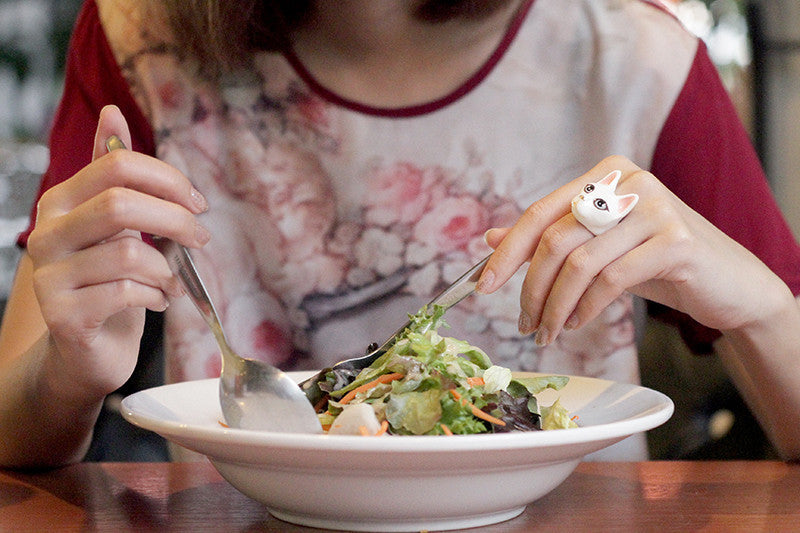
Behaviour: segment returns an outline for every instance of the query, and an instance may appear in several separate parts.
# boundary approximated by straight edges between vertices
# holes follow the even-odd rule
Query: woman
[[[164,311],[168,380],[196,379],[219,372],[213,339],[145,235],[158,233],[192,247],[236,349],[288,368],[310,368],[357,353],[394,330],[398,322],[492,248],[497,249],[478,283],[480,294],[448,312],[453,334],[485,348],[496,363],[520,369],[581,374],[631,382],[638,381],[632,294],[654,301],[698,350],[716,347],[779,450],[788,458],[800,457],[800,309],[794,295],[800,292],[800,250],[769,195],[762,171],[703,47],[657,4],[643,1],[498,0],[494,2],[361,0],[297,3],[198,1],[142,4],[128,0],[88,0],[75,29],[65,90],[51,136],[51,159],[33,229],[20,240],[26,246],[0,336],[1,432],[0,463],[15,466],[60,464],[82,458],[104,396],[126,381],[136,362],[146,309]],[[572,197],[613,170],[621,171],[620,193],[638,193],[639,203],[619,225],[596,237],[569,213]],[[644,457],[642,438],[626,441],[616,457]],[[106,153],[104,140],[118,134],[133,151]]]

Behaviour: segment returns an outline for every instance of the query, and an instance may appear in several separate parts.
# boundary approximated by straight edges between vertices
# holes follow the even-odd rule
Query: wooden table
[[[480,529],[487,532],[572,531],[769,531],[800,531],[800,465],[777,462],[644,462],[640,463],[584,463],[557,489],[528,507],[523,514],[512,520]],[[116,533],[131,531],[320,531],[291,525],[271,517],[264,507],[239,493],[223,480],[209,463],[85,463],[37,474],[0,471],[0,531],[112,531]]]

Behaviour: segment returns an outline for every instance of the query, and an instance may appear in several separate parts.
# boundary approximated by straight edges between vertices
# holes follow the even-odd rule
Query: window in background
[[[675,412],[669,421],[648,433],[651,457],[655,459],[761,459],[778,457],[716,357],[699,357],[690,353],[674,327],[650,319],[640,348],[642,383],[669,395],[675,403]],[[687,28],[704,41],[742,120],[757,145],[759,140],[758,114],[755,110],[754,68],[750,23],[745,0],[670,0],[668,5]]]
[[[754,132],[752,103],[753,101],[751,72],[752,56],[750,35],[745,10],[745,0],[671,0],[668,5],[687,28],[704,41],[708,49],[709,55],[719,70],[722,79],[739,113],[741,119],[750,132]]]
[[[14,245],[16,236],[27,224],[28,213],[38,184],[39,176],[45,170],[48,160],[48,151],[44,144],[52,114],[61,92],[65,52],[73,24],[82,0],[0,0],[0,101],[7,105],[0,105],[0,309],[10,287],[19,253]]]

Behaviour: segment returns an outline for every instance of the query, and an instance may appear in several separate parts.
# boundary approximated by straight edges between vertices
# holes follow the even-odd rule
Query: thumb
[[[92,161],[108,153],[104,142],[112,135],[117,135],[128,147],[132,147],[130,132],[126,120],[117,106],[111,105],[107,105],[101,111],[99,115],[98,124],[95,136],[94,143]]]

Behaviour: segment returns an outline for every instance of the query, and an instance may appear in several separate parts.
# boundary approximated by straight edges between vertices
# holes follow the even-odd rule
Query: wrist
[[[778,290],[764,291],[764,294],[770,294],[775,296],[753,304],[760,308],[755,318],[735,328],[722,330],[723,335],[736,347],[744,353],[768,347],[772,349],[778,349],[784,344],[786,348],[797,350],[800,345],[800,302],[782,282]]]
[[[96,406],[102,404],[105,394],[96,392],[82,380],[72,374],[71,370],[50,335],[46,334],[37,342],[41,343],[40,351],[42,355],[38,386],[36,392],[40,401],[54,406],[55,408],[72,412],[85,412],[89,414],[93,413]]]

